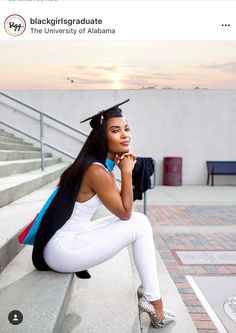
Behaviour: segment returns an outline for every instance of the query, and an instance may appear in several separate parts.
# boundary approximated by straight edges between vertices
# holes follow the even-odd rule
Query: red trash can
[[[163,185],[172,186],[178,186],[182,185],[182,157],[164,157],[163,166]]]

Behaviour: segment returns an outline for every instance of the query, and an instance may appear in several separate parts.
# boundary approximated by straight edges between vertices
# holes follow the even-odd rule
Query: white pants
[[[153,234],[151,224],[145,215],[137,212],[133,212],[129,220],[121,220],[114,215],[92,221],[88,223],[94,223],[95,227],[91,230],[81,232],[68,232],[58,236],[55,234],[46,245],[44,249],[44,258],[49,267],[58,272],[75,272],[85,270],[102,263],[111,258],[128,245],[132,244],[133,255],[135,264],[141,281],[143,285],[144,294],[149,301],[160,299],[160,294],[155,255],[155,247],[153,239]]]

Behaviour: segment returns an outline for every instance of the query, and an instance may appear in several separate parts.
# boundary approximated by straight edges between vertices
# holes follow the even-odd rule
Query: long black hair
[[[82,147],[78,155],[72,164],[64,171],[60,177],[59,186],[59,191],[63,191],[67,185],[70,187],[70,191],[76,196],[78,194],[82,179],[85,172],[89,166],[93,161],[97,161],[101,163],[105,166],[105,162],[107,157],[108,151],[108,146],[106,134],[106,127],[107,119],[105,119],[100,127],[93,128]]]

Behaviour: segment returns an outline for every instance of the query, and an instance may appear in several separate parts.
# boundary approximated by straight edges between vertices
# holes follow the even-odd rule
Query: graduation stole
[[[114,169],[115,165],[115,162],[112,160],[107,158],[105,163],[107,168],[110,172]]]

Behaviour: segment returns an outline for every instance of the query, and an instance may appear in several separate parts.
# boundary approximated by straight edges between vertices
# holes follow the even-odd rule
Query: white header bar
[[[236,26],[235,21],[236,1],[108,1],[29,1],[22,1],[0,1],[0,40],[4,41],[51,40],[145,40],[236,40]]]

